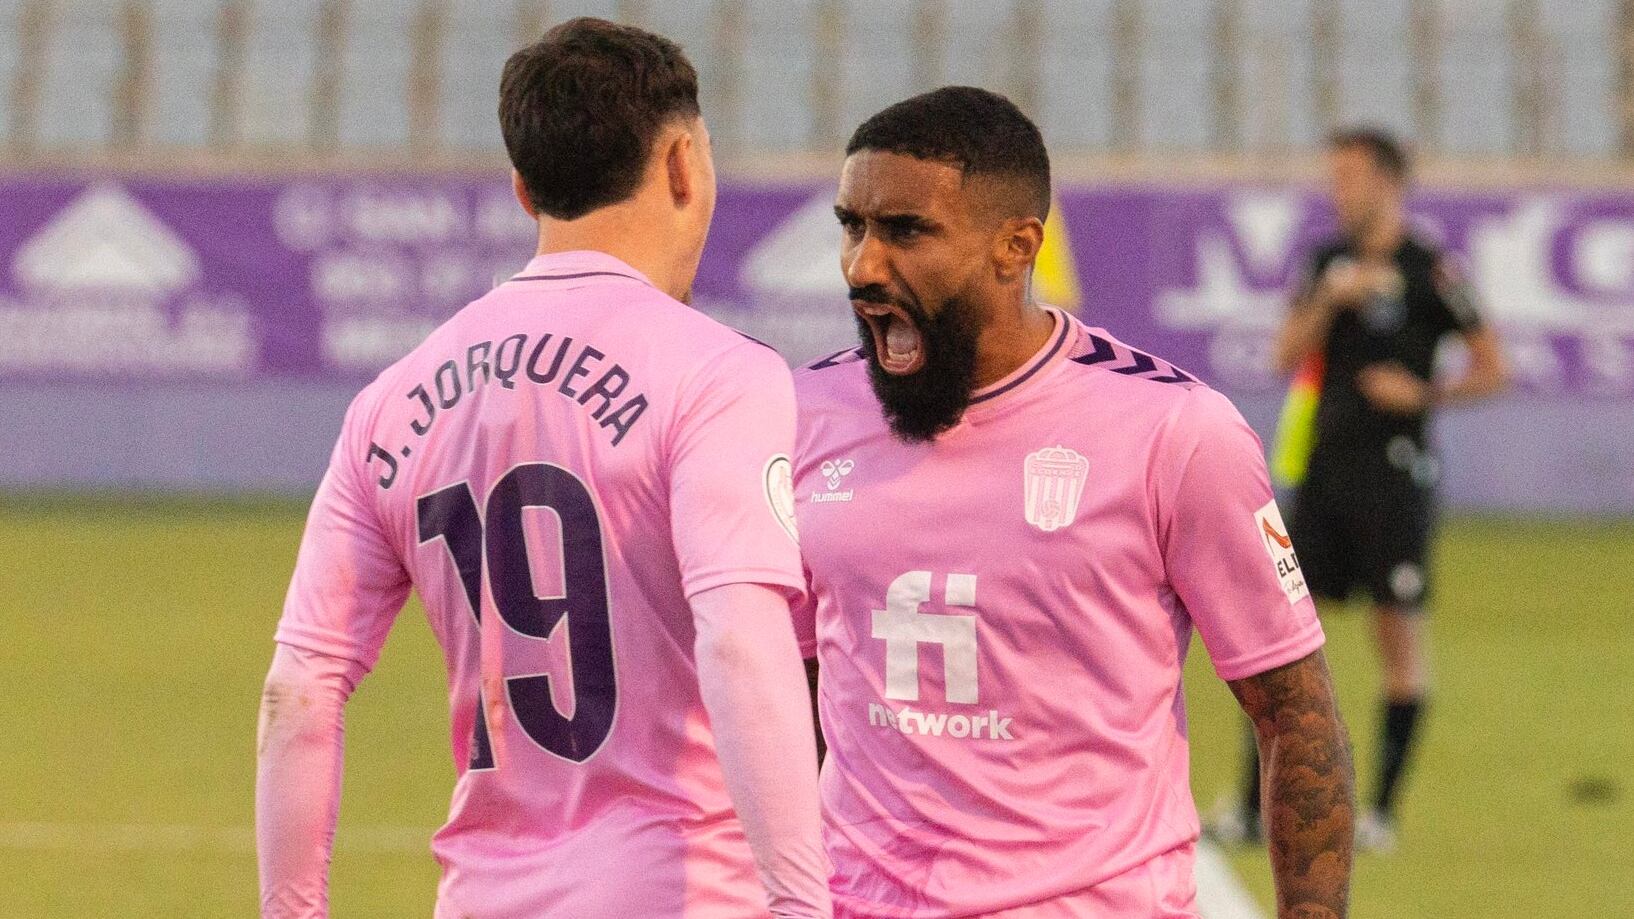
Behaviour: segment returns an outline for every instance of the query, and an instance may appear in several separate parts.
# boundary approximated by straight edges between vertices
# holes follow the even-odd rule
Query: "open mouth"
[[[926,349],[923,334],[916,322],[900,306],[866,301],[853,301],[854,310],[868,325],[874,338],[876,359],[883,370],[895,376],[911,375],[923,368],[926,360]]]

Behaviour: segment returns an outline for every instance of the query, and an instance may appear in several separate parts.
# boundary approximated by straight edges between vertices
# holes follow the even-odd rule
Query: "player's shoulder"
[[[593,292],[580,290],[581,297],[564,296],[562,288],[550,293],[577,307],[576,317],[562,327],[562,333],[596,336],[596,344],[621,347],[621,356],[646,354],[645,367],[649,373],[669,378],[673,385],[682,386],[687,378],[737,376],[753,382],[769,375],[788,375],[788,364],[774,348],[676,299],[642,279],[620,273],[598,273],[581,281],[584,287],[600,288]],[[481,299],[468,308],[476,312],[485,308]]]
[[[423,377],[427,369],[433,370],[451,357],[453,344],[465,337],[463,333],[473,311],[492,293],[470,303],[442,322],[417,344],[378,373],[372,381],[361,390],[354,402],[354,407],[380,401],[388,393],[403,388],[404,393]]]
[[[803,410],[841,405],[855,400],[860,395],[871,395],[868,380],[868,358],[860,345],[832,352],[797,367],[793,374],[795,392]]]
[[[1209,388],[1197,376],[1170,361],[1124,342],[1105,329],[1079,323],[1079,333],[1069,352],[1065,363],[1076,384],[1099,387],[1111,387],[1146,401],[1171,402],[1184,400],[1191,390]]]
[[[1172,362],[1121,341],[1103,328],[1083,326],[1065,364],[1069,385],[1079,388],[1073,403],[1084,406],[1086,411],[1109,411],[1124,420],[1134,419],[1160,433],[1153,443],[1159,447],[1215,439],[1231,431],[1247,430],[1246,422],[1230,400],[1189,371]]]
[[[678,317],[686,337],[673,340],[696,342],[696,348],[690,348],[689,371],[716,380],[728,377],[738,385],[751,389],[773,383],[785,387],[790,385],[790,369],[786,360],[774,347],[684,305],[675,304],[676,308],[692,315]]]
[[[797,381],[804,380],[814,384],[820,381],[832,381],[853,376],[859,372],[866,372],[866,356],[862,346],[852,346],[828,354],[800,365],[794,371]],[[848,368],[848,370],[835,372],[836,368]]]
[[[511,299],[519,293],[511,282],[505,282],[467,303],[445,319],[408,351],[385,367],[356,395],[347,418],[368,426],[389,405],[411,396],[415,387],[424,385],[451,361],[457,366],[468,357],[467,348],[487,338],[490,351],[500,338],[510,334],[513,324],[493,325],[496,319],[511,307]]]
[[[642,282],[609,306],[622,312],[629,328],[641,337],[656,343],[667,351],[671,349],[683,364],[713,366],[724,361],[736,367],[780,367],[785,374],[789,366],[775,348],[672,297]]]
[[[653,356],[651,365],[670,386],[677,410],[683,413],[694,401],[741,397],[759,405],[792,401],[791,371],[787,361],[776,348],[663,294],[656,292],[658,297],[642,304],[642,313],[632,321],[639,322],[643,347]]]

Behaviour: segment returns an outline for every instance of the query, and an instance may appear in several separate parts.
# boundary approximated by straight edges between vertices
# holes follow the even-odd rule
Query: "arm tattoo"
[[[1270,853],[1281,919],[1344,919],[1347,913],[1354,827],[1353,774],[1347,731],[1336,708],[1329,672],[1320,649],[1305,658],[1255,676],[1230,682],[1230,687],[1253,722],[1261,753],[1261,783]]]

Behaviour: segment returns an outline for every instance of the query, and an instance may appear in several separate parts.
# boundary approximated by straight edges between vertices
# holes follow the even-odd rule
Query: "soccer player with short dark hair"
[[[868,119],[850,139],[835,208],[843,235],[842,262],[862,343],[797,372],[800,421],[796,461],[796,504],[812,604],[797,610],[828,750],[821,786],[837,916],[1149,919],[1197,915],[1192,855],[1199,828],[1191,795],[1181,670],[1194,625],[1266,744],[1273,859],[1281,917],[1338,917],[1346,914],[1352,827],[1348,749],[1321,650],[1323,636],[1278,515],[1258,440],[1228,401],[1187,373],[1031,297],[1031,277],[1051,199],[1049,158],[1037,128],[1007,99],[977,88],[949,87],[904,101]]]
[[[1358,847],[1386,851],[1395,845],[1395,808],[1401,781],[1418,733],[1430,680],[1423,615],[1430,592],[1429,553],[1434,533],[1440,464],[1427,435],[1434,410],[1488,396],[1503,387],[1507,373],[1498,338],[1477,312],[1470,285],[1453,258],[1409,226],[1405,203],[1410,174],[1408,156],[1396,138],[1376,128],[1353,128],[1334,133],[1328,147],[1331,194],[1342,233],[1315,252],[1307,279],[1275,341],[1278,367],[1320,381],[1310,451],[1292,508],[1290,533],[1312,591],[1321,600],[1342,601],[1359,588],[1373,601],[1374,631],[1383,669],[1378,773],[1370,808],[1358,818]],[[1251,747],[1238,813],[1226,815],[1227,836],[1255,833],[1260,805],[1255,754]],[[1448,384],[1435,382],[1436,351],[1448,337],[1461,339],[1470,354],[1466,372]]]
[[[556,26],[504,66],[499,113],[519,204],[539,223],[537,255],[520,274],[466,307],[361,392],[350,408],[306,526],[262,703],[256,803],[264,916],[325,916],[326,872],[340,789],[343,705],[372,665],[411,587],[418,591],[446,659],[457,780],[448,821],[431,842],[442,869],[437,917],[827,917],[830,903],[820,839],[813,735],[788,604],[804,592],[789,485],[795,414],[790,372],[778,354],[685,306],[715,205],[715,176],[693,68],[676,45],[650,32],[589,18]]]

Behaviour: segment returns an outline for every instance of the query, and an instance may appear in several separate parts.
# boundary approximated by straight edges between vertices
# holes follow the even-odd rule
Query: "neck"
[[[978,341],[976,371],[973,388],[980,389],[989,386],[1012,374],[1044,347],[1054,329],[1055,319],[1047,309],[1029,297],[1005,311],[1006,321],[992,323],[981,334]]]
[[[1379,257],[1391,255],[1399,248],[1404,238],[1406,224],[1404,210],[1398,203],[1381,211],[1359,236],[1356,243],[1365,255]]]
[[[575,220],[561,221],[542,216],[538,219],[539,229],[536,256],[573,251],[598,251],[617,258],[644,275],[653,285],[676,300],[685,300],[690,291],[693,270],[686,267],[686,261],[670,246],[663,245],[665,235],[652,233],[653,220],[643,218],[632,208],[612,205]]]

